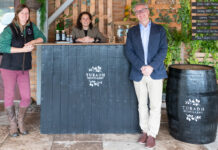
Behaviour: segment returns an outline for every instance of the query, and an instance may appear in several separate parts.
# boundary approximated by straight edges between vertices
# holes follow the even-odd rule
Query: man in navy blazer
[[[160,25],[155,24],[150,21],[149,16],[149,9],[147,4],[143,3],[140,3],[135,5],[134,11],[139,21],[139,24],[129,29],[125,48],[126,57],[130,61],[131,65],[130,79],[133,80],[136,93],[138,101],[139,121],[140,126],[142,134],[137,142],[145,144],[145,146],[152,149],[155,145],[155,138],[158,133],[160,125],[161,109],[162,97],[163,79],[168,77],[165,69],[164,62],[167,52],[167,47],[168,49],[166,34],[164,28]],[[148,110],[148,96],[150,101]]]

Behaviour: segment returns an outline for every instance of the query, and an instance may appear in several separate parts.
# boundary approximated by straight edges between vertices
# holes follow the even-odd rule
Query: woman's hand
[[[24,45],[23,50],[23,52],[31,52],[34,48],[34,46],[32,45],[27,44],[29,45]]]
[[[22,48],[11,47],[11,53],[18,53],[31,52],[34,48],[34,46],[32,45],[26,45]]]
[[[30,42],[24,44],[24,46],[27,46],[34,45],[34,42],[30,41]]]
[[[85,42],[90,43],[94,42],[94,38],[88,37],[90,36],[85,36],[87,37],[84,37]]]
[[[88,36],[81,38],[79,38],[75,41],[77,42],[86,43],[90,43],[94,42],[94,38],[92,38]]]

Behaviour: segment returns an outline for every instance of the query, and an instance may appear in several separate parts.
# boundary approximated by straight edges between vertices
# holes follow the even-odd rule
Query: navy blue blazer
[[[164,60],[166,56],[168,47],[167,43],[167,39],[165,30],[162,26],[157,24],[151,23],[150,35],[149,37],[147,61],[148,65],[152,66],[154,70],[153,71],[151,75],[152,80],[153,79],[160,79],[167,78],[167,75],[166,70],[164,64]],[[127,58],[130,62],[131,64],[130,79],[135,81],[139,81],[142,79],[143,75],[140,70],[143,65],[145,65],[144,60],[144,53],[141,36],[139,24],[129,29],[127,36],[127,39],[125,47],[125,53]]]

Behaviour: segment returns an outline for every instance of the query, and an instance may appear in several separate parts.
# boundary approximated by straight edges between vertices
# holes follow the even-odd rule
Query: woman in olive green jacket
[[[72,29],[72,33],[74,42],[87,43],[102,43],[106,42],[106,39],[98,29],[97,27],[93,27],[92,22],[92,17],[90,13],[88,12],[81,12],[77,20],[77,26]]]

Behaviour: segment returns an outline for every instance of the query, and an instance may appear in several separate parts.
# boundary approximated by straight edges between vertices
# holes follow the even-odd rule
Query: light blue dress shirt
[[[145,65],[147,65],[147,61],[148,49],[149,38],[150,34],[151,22],[150,20],[148,24],[145,28],[145,26],[141,24],[139,24],[140,28],[140,31],[142,42],[144,53],[144,61]]]

